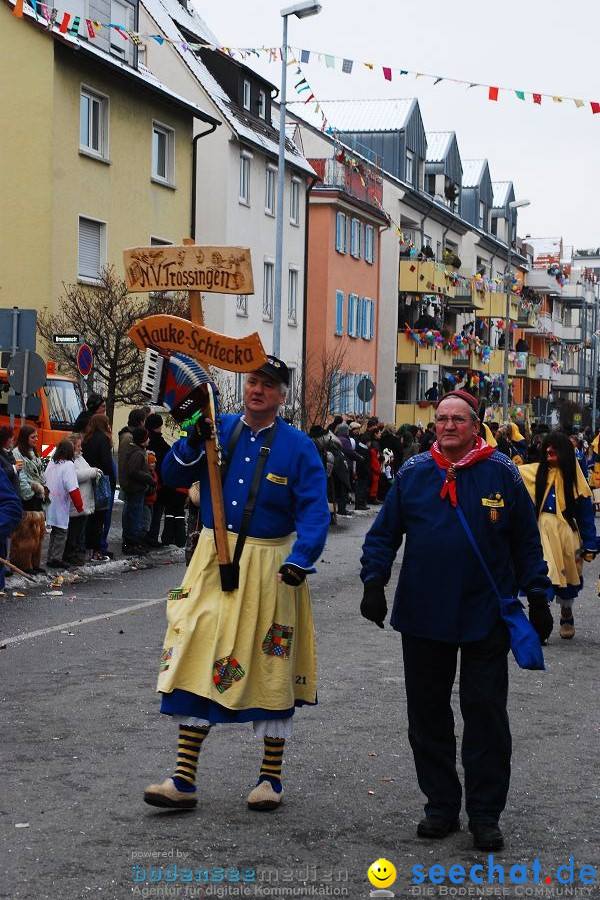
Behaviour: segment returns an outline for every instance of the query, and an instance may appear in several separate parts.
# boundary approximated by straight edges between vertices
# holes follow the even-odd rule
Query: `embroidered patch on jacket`
[[[169,668],[170,660],[172,659],[174,647],[169,647],[164,650],[160,658],[159,667],[159,671],[164,671]]]
[[[213,680],[218,691],[222,694],[231,687],[233,683],[240,680],[246,674],[244,669],[241,665],[235,658],[224,657],[215,661],[213,668]]]
[[[288,480],[287,476],[280,476],[273,473],[267,473],[266,479],[274,483],[284,485],[288,484]]]
[[[288,658],[290,656],[294,627],[273,622],[263,640],[262,649],[265,654]]]
[[[189,595],[191,589],[184,589],[183,587],[179,587],[174,589],[170,589],[167,596],[168,600],[177,600],[186,599]]]

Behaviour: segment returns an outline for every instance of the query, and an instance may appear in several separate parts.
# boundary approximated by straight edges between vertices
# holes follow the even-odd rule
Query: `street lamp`
[[[510,305],[512,281],[512,275],[511,271],[512,261],[512,218],[509,213],[508,232],[508,241],[507,266],[505,276],[506,305],[505,324],[504,357],[504,370],[502,404],[503,408],[502,414],[504,422],[508,420],[508,383],[509,361],[510,325]],[[530,201],[526,199],[510,201],[508,205],[510,210],[516,209],[530,205]]]
[[[299,19],[318,14],[322,8],[321,4],[315,0],[303,0],[279,11],[283,20],[281,88],[278,157],[277,186],[276,237],[274,302],[273,311],[273,342],[272,351],[275,356],[280,357],[281,333],[282,279],[283,243],[283,216],[285,173],[285,135],[287,64],[288,60],[287,51],[287,39],[288,17],[294,14]]]

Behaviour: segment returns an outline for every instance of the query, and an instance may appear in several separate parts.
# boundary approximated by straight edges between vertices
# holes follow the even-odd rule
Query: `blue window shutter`
[[[354,311],[355,305],[356,295],[349,293],[348,298],[348,336],[354,336]]]
[[[373,340],[374,336],[374,327],[375,305],[375,301],[371,299],[370,303],[369,314],[369,339]]]
[[[335,244],[337,252],[341,250],[340,231],[340,215],[339,211],[336,215],[336,242]]]
[[[344,293],[343,291],[337,290],[336,293],[336,320],[335,333],[339,335],[343,334],[343,315]]]

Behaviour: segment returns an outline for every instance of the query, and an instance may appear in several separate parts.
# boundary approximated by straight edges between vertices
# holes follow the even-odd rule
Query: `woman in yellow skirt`
[[[545,559],[547,563],[556,601],[560,606],[560,637],[570,639],[575,635],[573,604],[583,585],[582,573],[583,561],[592,561],[596,555],[597,545],[594,515],[590,488],[576,459],[573,446],[566,434],[555,432],[548,434],[543,438],[540,449],[540,463],[519,466],[519,471],[535,505]]]

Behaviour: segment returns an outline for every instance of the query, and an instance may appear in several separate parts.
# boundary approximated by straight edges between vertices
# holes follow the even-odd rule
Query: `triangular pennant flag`
[[[310,102],[313,98],[314,100],[314,94],[311,93],[308,98],[304,101],[306,104]]]
[[[405,75],[409,74],[407,70],[399,70],[399,74],[401,75]]]
[[[373,71],[374,67],[374,64],[369,62],[364,62],[363,65],[371,71]]]
[[[392,71],[390,67],[383,67],[383,73],[384,79],[388,81],[392,81]]]
[[[142,45],[142,41],[137,33],[133,31],[128,29],[127,33],[132,41],[136,46],[140,46]]]
[[[300,81],[299,80],[295,86],[295,89],[298,90],[299,86],[307,83],[305,78],[303,77]]]
[[[580,108],[584,106],[585,105],[583,101],[580,99],[574,99],[575,106],[578,108]]]
[[[68,24],[71,17],[69,13],[65,12],[60,26],[58,31],[63,34],[67,33]]]
[[[116,25],[111,23],[111,28],[112,26],[116,32],[125,40],[129,40],[127,35],[120,25]]]
[[[523,91],[517,90],[515,92],[516,95],[519,99],[524,101],[525,99],[525,94]]]
[[[434,81],[434,85],[436,85],[442,81],[443,80],[442,77],[436,77]]]
[[[351,74],[353,65],[353,61],[349,59],[343,59],[342,66],[342,72],[346,74]]]
[[[19,18],[23,18],[24,13],[23,12],[23,7],[24,5],[23,0],[16,0],[15,5],[13,9],[13,15]]]
[[[542,95],[538,93],[533,93],[533,100],[534,104],[536,104],[541,105],[542,101]]]
[[[334,68],[335,66],[335,57],[331,55],[327,54],[326,54],[324,58],[325,58],[325,63],[327,68]]]
[[[310,51],[304,50],[305,49],[301,50],[301,62],[304,63],[308,63],[310,58]]]
[[[499,88],[490,86],[489,89],[489,100],[493,101],[497,101],[498,100]]]
[[[68,30],[68,33],[73,36],[78,36],[79,27],[80,21],[80,16],[75,16],[71,25]]]
[[[593,114],[597,114],[600,113],[600,102],[596,102],[592,101],[590,103],[591,109]]]
[[[561,103],[563,102],[563,98],[559,96],[555,95],[553,95],[552,98],[553,102],[557,103]]]
[[[95,38],[95,32],[92,23],[90,19],[86,19],[86,24],[88,35],[91,39]]]
[[[151,35],[150,37],[156,41],[160,46],[164,43],[164,39],[162,36],[158,35]]]

